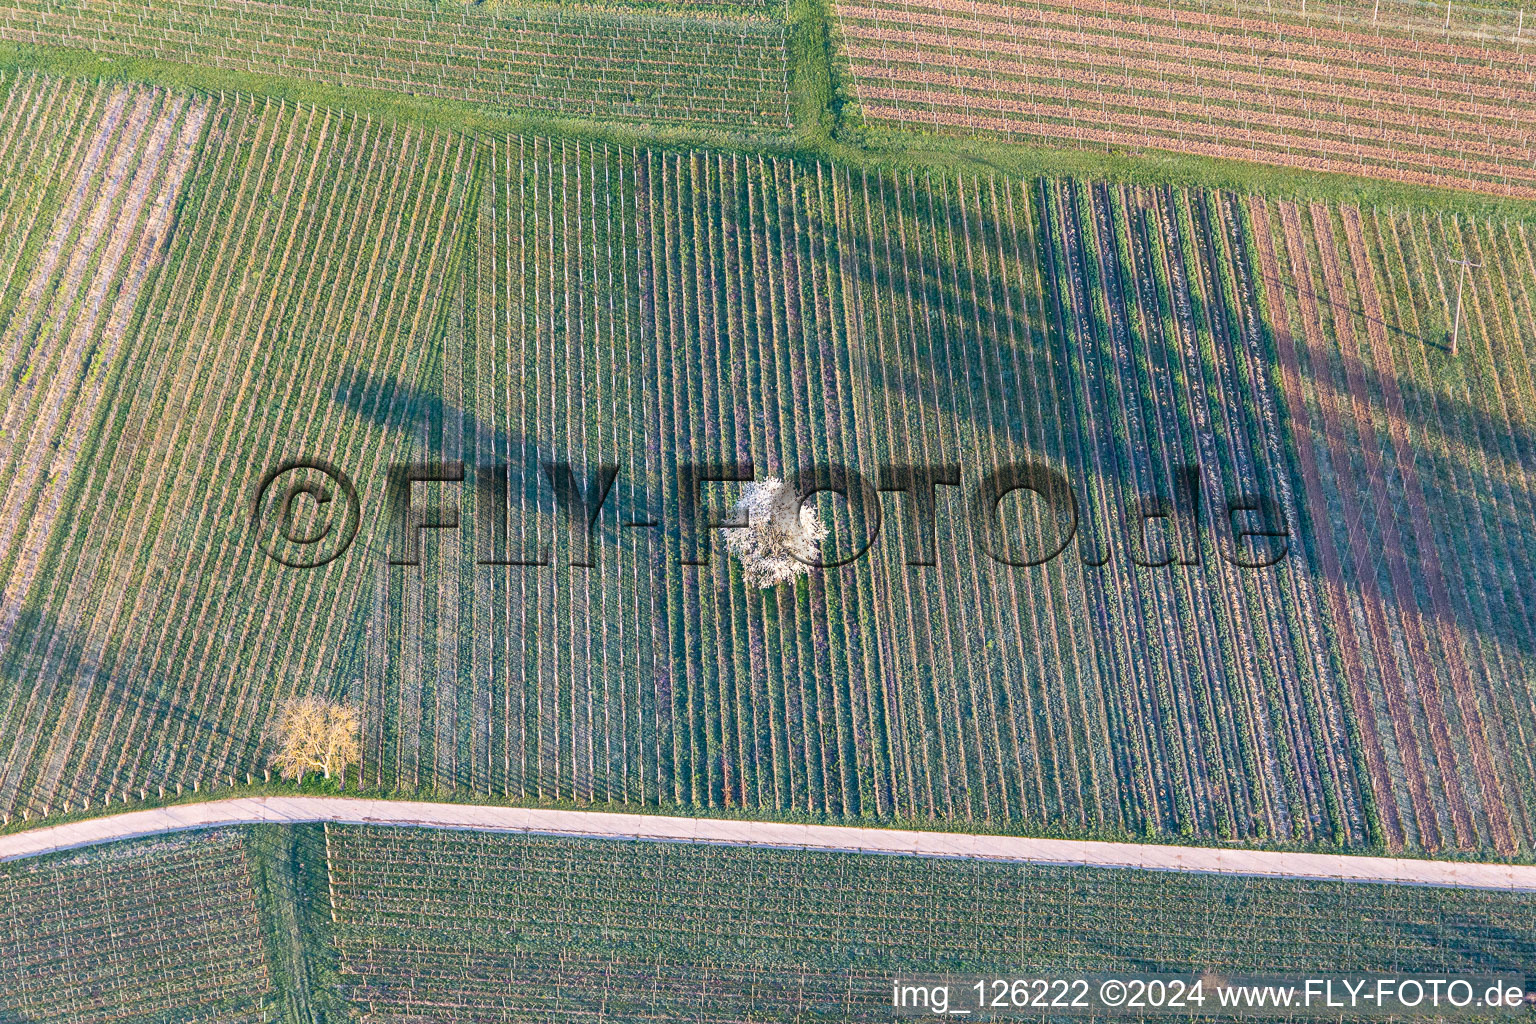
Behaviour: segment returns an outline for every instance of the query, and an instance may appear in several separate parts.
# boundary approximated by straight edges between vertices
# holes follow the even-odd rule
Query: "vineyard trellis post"
[[[1451,341],[1451,354],[1453,359],[1458,355],[1459,330],[1462,308],[1462,299],[1463,289],[1466,273],[1469,268],[1479,268],[1483,265],[1479,263],[1472,263],[1466,256],[1459,260],[1451,259],[1448,255],[1447,262],[1460,267],[1458,279],[1456,305],[1453,323],[1453,333]]]

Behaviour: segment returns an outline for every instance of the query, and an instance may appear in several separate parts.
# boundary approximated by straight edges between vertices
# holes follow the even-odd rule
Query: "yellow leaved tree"
[[[360,713],[355,707],[316,696],[306,696],[291,700],[284,706],[277,722],[278,753],[273,757],[273,764],[285,778],[298,780],[311,771],[320,771],[326,779],[343,775],[347,767],[360,759]]]

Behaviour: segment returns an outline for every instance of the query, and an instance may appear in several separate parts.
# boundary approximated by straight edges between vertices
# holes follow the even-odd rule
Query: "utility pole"
[[[1465,257],[1459,260],[1446,257],[1448,262],[1461,268],[1458,281],[1456,307],[1454,319],[1451,355],[1454,359],[1458,353],[1459,330],[1459,324],[1461,316],[1463,287],[1466,273],[1469,268],[1481,268],[1483,264],[1473,263]]]

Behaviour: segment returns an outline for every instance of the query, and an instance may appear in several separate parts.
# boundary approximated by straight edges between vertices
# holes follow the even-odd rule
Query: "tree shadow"
[[[89,655],[85,636],[67,632],[53,615],[34,608],[23,609],[0,666],[0,676],[7,680],[8,699],[34,692],[43,699],[42,716],[30,729],[14,728],[6,741],[13,750],[35,742],[31,757],[13,769],[20,774],[9,813],[16,815],[24,809],[40,814],[46,806],[57,810],[63,800],[100,799],[106,791],[100,783],[87,791],[80,786],[80,773],[96,770],[96,765],[78,763],[79,743],[86,738],[83,730],[76,736],[53,792],[41,793],[39,775],[45,767],[41,754],[52,729],[44,730],[44,722],[52,724],[69,691],[75,691],[84,708],[120,708],[126,713],[146,716],[146,729],[151,735],[168,727],[184,728],[194,737],[238,744],[239,739],[223,720],[210,721],[202,707],[196,706],[166,685],[163,677],[143,672],[128,673],[124,667],[135,662],[121,646],[113,648],[114,657],[106,664]],[[140,769],[141,777],[125,783],[135,790],[160,785],[174,786],[176,780],[154,772],[152,762],[143,762]],[[105,764],[101,775],[111,784]],[[249,765],[229,768],[243,772]]]
[[[871,188],[873,236],[860,215],[852,217],[851,247],[877,258],[852,261],[863,284],[905,306],[904,294],[925,310],[907,356],[865,343],[872,387],[892,391],[946,416],[959,414],[986,436],[1027,447],[1032,406],[1070,411],[1074,392],[1114,443],[1118,479],[1102,481],[1109,490],[1133,493],[1137,483],[1124,475],[1134,456],[1125,409],[1144,424],[1132,437],[1172,457],[1197,446],[1194,435],[1160,436],[1146,429],[1148,396],[1123,380],[1102,340],[1078,354],[1093,380],[1115,383],[1106,390],[1076,379],[1069,363],[1082,332],[1103,339],[1124,331],[1134,360],[1147,360],[1150,346],[1166,347],[1153,361],[1176,365],[1181,357],[1166,342],[1127,322],[1125,311],[1133,303],[1130,281],[1107,281],[1100,264],[1144,275],[1143,254],[1126,251],[1119,235],[1094,232],[1107,255],[1089,248],[1087,225],[1039,215],[1046,189],[1063,189],[1066,214],[1125,215],[1133,232],[1147,230],[1142,221],[1158,212],[1145,206],[1123,210],[1108,186],[1037,182],[1031,187],[1038,235],[1035,251],[1011,253],[1026,273],[1040,267],[1044,294],[1033,296],[1012,280],[997,281],[997,254],[1022,234],[1023,209],[1007,224],[996,209],[982,214],[954,199],[954,186],[922,187],[911,192]],[[1486,485],[1481,494],[1462,494],[1423,455],[1417,458],[1427,509],[1443,552],[1461,549],[1445,532],[1446,524],[1465,523],[1469,508],[1491,525],[1492,556],[1522,575],[1536,570],[1518,510],[1536,507],[1525,454],[1536,450],[1536,433],[1521,423],[1498,419],[1467,398],[1432,391],[1419,381],[1393,376],[1407,410],[1439,408],[1439,420],[1409,422],[1414,437],[1438,436],[1516,472],[1496,481],[1471,468],[1471,482]],[[1286,472],[1297,495],[1303,493],[1294,451],[1296,423],[1272,379],[1275,412],[1287,437],[1288,464],[1270,467],[1252,456],[1266,447],[1252,415],[1243,413],[1210,439],[1239,480],[1260,482],[1272,472]],[[1221,294],[1193,300],[1191,313],[1203,337],[1212,333],[1227,340],[1201,354],[1208,374],[1223,360],[1234,380],[1246,379],[1242,337],[1246,304],[1242,296]],[[1515,612],[1489,619],[1460,604],[1455,625],[1527,654],[1536,653],[1530,619]],[[1186,243],[1214,262],[1212,197],[1199,192],[1189,197],[1197,235]],[[999,401],[974,401],[977,383],[954,377],[945,367],[980,366],[1010,393]],[[1354,353],[1334,353],[1340,373],[1358,374],[1378,403],[1385,382],[1378,368],[1363,365]],[[1394,502],[1381,526],[1411,537],[1394,464],[1389,464]],[[1312,416],[1309,443],[1327,451],[1331,441],[1358,452],[1357,436],[1330,437],[1319,417]],[[1435,344],[1383,315],[1375,320],[1398,344]],[[976,249],[991,246],[991,280],[955,240],[970,237]],[[1310,383],[1347,410],[1354,399],[1339,383],[1313,378]],[[1214,263],[1202,268],[1185,266],[1184,277],[1223,284],[1221,268]],[[1357,299],[1331,315],[1348,316],[1361,336],[1368,314]],[[1340,507],[1310,511],[1314,529],[1331,529]],[[1170,317],[1168,282],[1158,284],[1159,316]],[[1039,375],[1014,380],[1012,367],[1032,361]],[[1416,614],[1432,614],[1410,595],[1392,595]],[[1190,402],[1189,381],[1180,374],[1179,402]],[[1172,189],[1157,189],[1166,210],[1173,205]],[[1068,309],[1066,325],[1055,323],[1051,308]],[[1052,247],[1066,264],[1052,277]],[[1336,502],[1370,501],[1363,495],[1335,495]],[[1272,344],[1266,339],[1267,371],[1276,365]],[[1240,400],[1257,402],[1249,380]],[[898,237],[897,222],[904,222],[908,238]],[[1047,451],[1048,459],[1064,458],[1065,452]],[[1340,426],[1356,427],[1352,413]],[[1298,285],[1284,281],[1293,296]]]
[[[449,403],[437,390],[356,371],[341,378],[332,389],[332,400],[378,426],[392,428],[412,438],[436,438],[441,448],[436,453],[427,448],[423,461],[441,461],[443,449],[461,452],[466,490],[474,490],[477,469],[494,465],[506,466],[510,495],[508,514],[514,519],[532,520],[540,544],[549,539],[556,496],[544,463],[570,462],[579,487],[591,488],[596,475],[596,465],[583,467],[576,461],[578,452],[556,450],[551,442],[495,426],[480,416],[475,409]],[[594,528],[602,541],[617,542],[625,532],[645,523],[662,523],[657,529],[667,528],[642,483],[621,473],[614,479]],[[622,464],[624,452],[600,453],[598,460]],[[462,433],[456,443],[447,437],[454,423],[462,423]],[[461,520],[461,529],[473,525]]]

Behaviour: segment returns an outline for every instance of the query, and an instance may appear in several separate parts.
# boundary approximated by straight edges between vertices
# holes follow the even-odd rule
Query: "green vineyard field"
[[[305,1020],[504,1022],[559,1019],[743,1021],[888,1020],[893,980],[970,974],[1018,977],[1104,972],[1200,973],[1371,972],[1522,973],[1536,952],[1528,926],[1536,894],[712,846],[546,837],[378,826],[258,826],[126,842],[0,865],[0,892],[17,911],[0,932],[0,1013],[27,1020],[98,1024],[114,1021],[241,1022]]]
[[[1524,223],[1254,198],[1193,188],[882,170],[790,157],[435,130],[282,101],[13,76],[4,83],[0,391],[8,479],[0,558],[8,590],[0,628],[0,808],[8,819],[247,781],[270,763],[272,711],[291,695],[320,691],[363,707],[363,760],[349,784],[389,791],[866,818],[1073,834],[1521,853],[1534,838],[1531,550],[1520,532],[1533,516],[1531,252]],[[716,532],[707,565],[689,565],[679,467],[750,460],[761,478],[831,460],[876,479],[882,463],[959,466],[962,488],[942,488],[931,567],[903,496],[883,495],[884,528],[863,558],[778,591],[747,590]],[[250,502],[263,473],[305,457],[333,462],[358,484],[362,530],[344,556],[316,570],[284,568],[254,543]],[[1078,500],[1077,532],[1058,558],[1032,568],[999,562],[962,498],[989,471],[1033,459],[1061,472]],[[436,460],[464,463],[466,481],[417,488],[424,505],[458,510],[459,529],[427,531],[420,566],[392,564],[388,466]],[[1171,498],[1190,466],[1202,509],[1182,566],[1139,565],[1138,503]],[[584,568],[543,463],[570,462],[583,489],[605,463],[618,470]],[[1283,560],[1251,569],[1221,501],[1266,498],[1290,529]],[[507,465],[516,540],[552,564],[513,567],[486,533],[479,467]],[[1454,249],[1502,272],[1469,276],[1461,359],[1446,351],[1454,283],[1440,257]],[[822,496],[836,554],[875,531],[875,508]],[[1047,511],[1008,504],[1003,525],[1029,547],[1060,529]]]
[[[722,1024],[995,1017],[969,999],[978,978],[1089,985],[1098,1001],[1010,1008],[1035,1021],[1137,1020],[1191,980],[1224,994],[1186,1019],[1237,1019],[1230,996],[1295,1020],[1513,1021],[1487,1008],[1536,1007],[1536,74],[1536,25],[1518,0],[0,0],[0,1024],[502,1024],[565,1021]],[[1464,982],[1476,1007],[1439,997]]]
[[[1446,892],[1431,889],[919,860],[910,858],[536,838],[332,826],[327,830],[340,980],[351,1002],[381,1019],[484,1021],[534,1019],[553,1012],[566,1019],[889,1020],[892,979],[1000,973],[1003,977],[1122,971],[1303,972],[1324,964],[1337,971],[1523,971],[1536,953],[1525,922],[1534,904],[1530,894]]]
[[[6,1019],[74,1024],[120,1020],[174,1020],[192,1024],[256,1024],[270,1020],[271,994],[267,957],[257,926],[257,897],[240,834],[217,833],[188,839],[150,840],[0,867],[0,897],[8,910],[0,923],[0,1015]]]
[[[1532,158],[1533,31],[1523,10],[1386,0],[1369,5],[1235,0],[1153,3],[1136,0],[1044,0],[1023,4],[960,0],[857,0],[835,3],[840,58],[857,118],[867,125],[1124,153],[1162,151],[1530,198],[1536,197],[1536,162]]]
[[[788,58],[783,20],[755,4],[684,3],[668,8],[657,5],[477,4],[450,9],[434,3],[337,0],[321,5],[245,0],[232,4],[189,0],[154,4],[116,0],[16,0],[0,6],[0,41],[65,47],[115,57],[149,58],[191,66],[257,73],[331,85],[462,101],[505,115],[541,114],[611,121],[784,132],[790,128]]]

